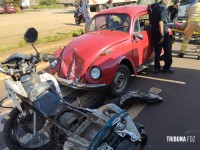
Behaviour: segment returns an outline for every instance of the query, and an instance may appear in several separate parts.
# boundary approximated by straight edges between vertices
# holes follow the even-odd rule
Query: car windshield
[[[116,30],[124,32],[128,32],[129,31],[130,23],[130,19],[129,15],[125,14],[108,14],[106,15],[99,15],[93,18],[89,27],[89,33],[90,31],[107,30],[112,30],[110,31]]]

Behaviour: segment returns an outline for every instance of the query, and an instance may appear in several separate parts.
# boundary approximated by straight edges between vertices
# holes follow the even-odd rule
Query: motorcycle
[[[47,149],[80,150],[114,150],[112,149],[119,150],[123,149],[130,150],[141,150],[146,144],[148,139],[146,134],[142,125],[134,123],[128,113],[116,105],[114,104],[110,104],[104,105],[97,109],[92,109],[72,106],[72,105],[64,100],[58,83],[52,75],[45,73],[40,74],[36,72],[36,67],[41,61],[53,63],[56,59],[60,59],[49,55],[39,53],[33,44],[37,39],[38,34],[37,30],[33,28],[29,28],[24,35],[25,42],[32,44],[37,54],[28,55],[17,53],[12,55],[0,64],[0,71],[6,75],[10,76],[12,80],[6,78],[4,82],[9,98],[12,99],[15,107],[11,111],[6,119],[3,131],[4,133],[4,139],[6,144],[10,150],[43,150]]]
[[[82,11],[80,7],[81,6],[76,5],[76,12],[74,14],[75,21],[76,25],[80,25],[81,23],[85,23],[85,19]]]

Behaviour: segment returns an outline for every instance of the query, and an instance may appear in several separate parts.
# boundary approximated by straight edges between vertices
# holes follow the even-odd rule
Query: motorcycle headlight
[[[101,70],[97,67],[93,67],[91,71],[91,77],[96,80],[97,79],[99,79],[101,75]]]
[[[51,63],[50,64],[51,68],[55,68],[57,64],[57,60],[53,60],[49,62]]]

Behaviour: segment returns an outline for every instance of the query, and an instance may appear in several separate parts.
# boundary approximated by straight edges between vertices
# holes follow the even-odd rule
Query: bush
[[[51,5],[56,4],[57,0],[40,0],[39,3],[39,5]]]
[[[9,3],[13,3],[15,5],[13,6],[17,6],[20,7],[22,3],[22,0],[3,0],[3,2],[9,4]]]

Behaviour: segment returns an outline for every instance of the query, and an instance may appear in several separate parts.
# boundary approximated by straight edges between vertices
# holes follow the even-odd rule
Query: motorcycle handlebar
[[[36,55],[32,55],[30,60],[30,64],[27,68],[21,69],[16,69],[10,68],[6,70],[2,68],[5,66],[2,64],[0,64],[0,72],[2,72],[4,74],[9,75],[13,75],[19,73],[25,73],[23,74],[31,72],[33,68],[34,68],[37,63],[44,61],[44,62],[48,62],[51,58],[52,57],[47,55],[49,54],[38,54]]]

